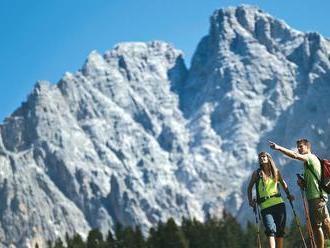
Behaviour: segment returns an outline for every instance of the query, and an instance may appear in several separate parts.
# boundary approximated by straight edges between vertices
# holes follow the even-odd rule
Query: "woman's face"
[[[268,158],[266,154],[262,154],[259,156],[259,160],[260,164],[267,164],[268,162]]]

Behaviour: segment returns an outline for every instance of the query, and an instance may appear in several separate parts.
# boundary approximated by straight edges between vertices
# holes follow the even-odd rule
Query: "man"
[[[330,221],[329,214],[326,203],[328,199],[327,193],[320,189],[318,184],[318,180],[320,180],[321,174],[321,165],[316,155],[312,154],[311,149],[311,143],[306,139],[301,139],[297,141],[297,145],[298,153],[278,145],[273,142],[269,142],[272,149],[279,151],[287,156],[304,162],[304,181],[298,180],[299,186],[305,188],[306,192],[306,196],[308,201],[309,209],[313,230],[316,235],[317,239],[317,247],[324,248],[324,237],[322,229],[322,224],[329,238],[330,236]],[[311,171],[312,169],[318,178],[317,180]]]

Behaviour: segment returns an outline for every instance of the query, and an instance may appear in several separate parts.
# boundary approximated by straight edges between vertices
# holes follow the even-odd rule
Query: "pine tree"
[[[221,231],[222,224],[223,223],[215,218],[211,218],[211,217],[205,222],[204,227],[204,233],[202,234],[204,238],[205,242],[205,248],[213,248],[224,247],[222,246],[221,245],[222,239],[220,229]]]
[[[104,247],[109,248],[116,248],[116,240],[115,240],[111,231],[108,231],[107,237],[106,240],[106,246]]]
[[[198,248],[207,246],[207,239],[205,236],[205,225],[194,218],[192,221],[188,219],[183,218],[182,223],[182,230],[189,243],[189,248]]]
[[[128,248],[135,248],[136,246],[135,239],[135,235],[134,231],[132,227],[126,227],[123,232],[123,236],[122,240],[123,244],[123,247]]]
[[[59,237],[55,242],[54,248],[65,248],[63,242]]]
[[[134,234],[135,246],[137,248],[145,248],[146,246],[146,242],[144,238],[141,230],[139,226],[138,225],[135,229],[135,236]]]
[[[86,248],[86,244],[85,243],[82,239],[82,238],[79,234],[75,234],[70,240],[67,244],[67,248]]]
[[[241,247],[244,248],[253,248],[257,246],[257,229],[255,225],[250,222],[248,222],[241,242]],[[262,233],[259,234],[262,235]]]
[[[284,245],[287,247],[297,248],[302,247],[303,247],[303,242],[298,228],[294,220],[293,219],[287,231],[287,233],[286,237],[284,241]],[[305,242],[308,243],[307,231],[306,231],[305,227],[301,225],[304,236]]]
[[[103,236],[99,229],[94,229],[90,231],[87,238],[87,248],[102,248],[104,245]]]
[[[174,248],[188,248],[188,243],[182,231],[176,224],[173,218],[170,218],[164,227],[163,233],[161,235],[163,242],[162,247],[167,248],[169,247]]]
[[[243,233],[242,229],[240,225],[233,216],[225,212],[224,213],[223,218],[221,222],[222,223],[219,235],[218,237],[219,237],[218,241],[222,241],[224,244],[223,248],[224,247],[239,248],[241,244],[241,238],[243,234]]]
[[[52,241],[48,240],[47,243],[47,248],[52,248]]]
[[[153,228],[150,228],[149,233],[149,235],[147,239],[147,247],[150,248],[157,248],[161,247],[161,242],[160,235],[158,229]],[[159,222],[158,224],[158,228],[159,228],[160,224]]]
[[[124,236],[123,229],[122,225],[118,222],[116,225],[115,230],[116,242],[116,246],[114,247],[119,248],[124,248],[123,244]]]

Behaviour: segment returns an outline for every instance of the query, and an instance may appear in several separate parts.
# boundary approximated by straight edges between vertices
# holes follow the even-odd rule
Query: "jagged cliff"
[[[125,225],[141,225],[145,231],[154,224],[173,216],[178,221],[184,216],[201,219],[210,214],[221,215],[224,207],[242,220],[249,209],[244,203],[246,181],[256,165],[257,152],[267,148],[267,139],[273,139],[281,144],[292,147],[296,138],[307,137],[312,141],[316,150],[323,156],[329,149],[329,135],[330,119],[328,110],[330,83],[330,42],[319,34],[299,32],[255,7],[244,5],[215,11],[210,20],[210,32],[200,42],[193,58],[191,67],[187,70],[182,57],[182,53],[166,43],[157,41],[148,43],[122,43],[102,55],[93,50],[80,71],[73,73],[66,73],[59,83],[38,82],[26,101],[1,125],[0,150],[0,240],[3,246],[14,244],[19,247],[24,247],[75,232],[85,235],[91,227],[100,227],[104,230],[111,229],[117,221]],[[289,182],[295,180],[289,173],[299,168],[294,162],[284,159],[277,159],[278,164],[283,168]]]

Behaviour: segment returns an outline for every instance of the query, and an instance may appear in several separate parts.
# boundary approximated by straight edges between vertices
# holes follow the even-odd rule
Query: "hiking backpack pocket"
[[[320,183],[323,190],[330,194],[330,164],[329,160],[325,159],[321,159],[319,158],[321,165],[321,181]]]

